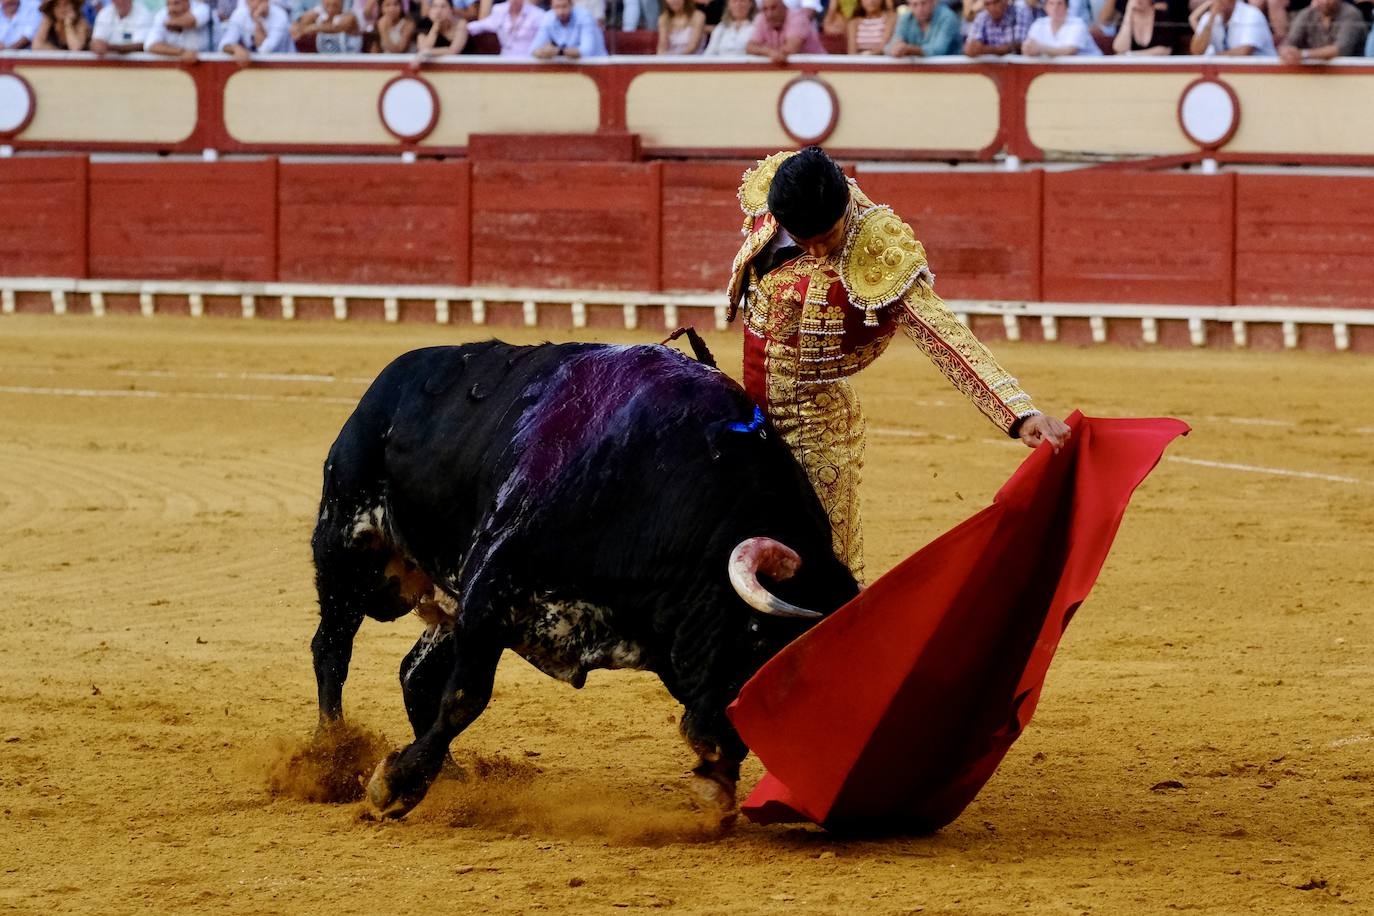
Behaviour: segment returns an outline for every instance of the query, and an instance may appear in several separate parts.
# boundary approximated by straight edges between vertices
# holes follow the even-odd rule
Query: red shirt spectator
[[[747,48],[749,54],[765,56],[780,64],[786,61],[788,55],[797,53],[818,54],[827,53],[821,43],[812,17],[801,9],[789,10],[781,0],[761,0],[760,15],[756,17]]]

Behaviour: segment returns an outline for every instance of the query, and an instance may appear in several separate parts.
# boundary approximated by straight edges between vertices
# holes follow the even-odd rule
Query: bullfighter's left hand
[[[1056,453],[1070,438],[1072,431],[1069,426],[1057,418],[1037,413],[1023,420],[1018,431],[1020,440],[1029,447],[1034,448],[1045,442],[1050,443]]]

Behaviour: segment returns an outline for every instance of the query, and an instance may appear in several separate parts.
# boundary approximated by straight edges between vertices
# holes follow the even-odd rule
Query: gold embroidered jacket
[[[755,260],[767,252],[779,229],[767,206],[767,191],[778,165],[792,153],[778,153],[746,173],[738,194],[745,214],[743,244],[734,261],[729,288],[731,321],[743,305],[745,326],[745,387],[767,411],[770,376],[782,373],[804,386],[847,377],[868,366],[886,347],[900,326],[955,386],[1006,433],[1021,419],[1037,412],[1018,383],[936,295],[923,248],[910,227],[885,206],[874,205],[851,179],[851,216],[845,240],[836,254],[818,259],[802,254],[762,274]]]

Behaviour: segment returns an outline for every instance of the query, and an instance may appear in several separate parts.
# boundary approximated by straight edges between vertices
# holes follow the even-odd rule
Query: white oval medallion
[[[779,99],[778,114],[783,129],[796,142],[803,145],[821,143],[831,134],[838,120],[839,112],[838,98],[829,84],[816,76],[801,76],[788,83],[783,89]]]
[[[379,114],[387,130],[399,139],[406,141],[418,141],[431,132],[437,122],[439,114],[439,103],[437,95],[431,85],[425,80],[412,76],[401,76],[388,82],[383,88],[379,100]]]
[[[1215,148],[1228,141],[1238,126],[1239,114],[1238,101],[1233,91],[1225,83],[1212,79],[1203,79],[1194,82],[1185,89],[1179,104],[1178,116],[1182,130],[1191,141],[1204,148]]]
[[[15,134],[27,126],[34,112],[34,100],[32,92],[27,82],[15,74],[0,74],[0,135]]]

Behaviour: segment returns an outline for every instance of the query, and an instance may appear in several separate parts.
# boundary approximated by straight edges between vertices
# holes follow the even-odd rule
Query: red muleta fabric
[[[996,495],[993,504],[908,558],[767,663],[744,687],[728,712],[736,728],[769,771],[741,808],[747,817],[762,824],[810,820],[833,829],[932,831],[954,820],[981,789],[1032,717],[1050,661],[1066,626],[1096,580],[1133,491],[1158,462],[1167,444],[1190,428],[1176,419],[1097,419],[1075,413],[1067,420],[1075,433],[1058,455],[1047,445],[1034,450]]]

